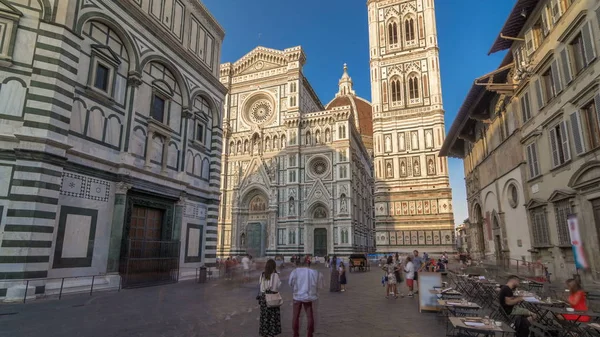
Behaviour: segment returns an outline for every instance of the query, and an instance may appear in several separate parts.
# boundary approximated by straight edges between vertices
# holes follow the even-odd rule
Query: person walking
[[[394,256],[390,255],[387,260],[386,264],[382,268],[386,274],[387,280],[386,294],[386,298],[390,298],[390,294],[397,298],[397,284],[396,273],[397,265],[393,261],[393,257]]]
[[[318,300],[318,290],[323,288],[324,284],[322,274],[316,270],[302,266],[293,270],[289,278],[289,284],[293,291],[293,320],[292,324],[293,328],[293,337],[299,337],[299,317],[303,307],[307,317],[307,337],[313,337],[315,326],[314,320],[313,303]]]
[[[330,292],[340,292],[341,289],[339,277],[339,262],[340,262],[337,258],[335,254],[331,259],[330,264]]]
[[[346,278],[345,266],[343,262],[340,263],[339,272],[339,276],[341,288],[341,292],[345,292],[346,290],[347,279]]]
[[[406,259],[406,264],[405,262],[404,270],[406,278],[406,284],[408,288],[409,292],[408,291],[408,296],[411,297],[413,296],[414,280],[415,274],[415,270],[414,266],[413,259],[410,255]]]
[[[241,262],[243,270],[243,283],[245,283],[250,281],[250,259],[248,254],[247,254],[242,258]]]
[[[414,268],[414,277],[413,279],[414,287],[417,287],[418,278],[418,274],[421,270],[423,265],[424,264],[422,259],[419,255],[418,249],[413,251],[414,257],[413,255],[412,260]],[[414,293],[417,294],[419,290],[415,290]]]
[[[278,273],[276,271],[276,264],[273,259],[269,259],[266,263],[264,272],[260,275],[259,286],[260,288],[258,298],[260,309],[260,316],[259,335],[263,337],[271,337],[281,334],[281,326],[280,307],[267,307],[266,294],[271,294],[278,293],[281,283]]]

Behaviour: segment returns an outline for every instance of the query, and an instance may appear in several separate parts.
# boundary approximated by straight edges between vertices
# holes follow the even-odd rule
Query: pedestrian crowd
[[[418,251],[414,250],[412,255],[401,257],[398,253],[387,256],[381,259],[379,264],[384,272],[382,279],[382,284],[385,288],[385,294],[386,298],[393,298],[404,297],[401,284],[405,283],[408,297],[411,297],[419,291],[415,289],[418,278],[418,273],[423,271],[436,272],[446,272],[448,263],[448,255],[444,252],[437,260],[430,258],[427,253],[423,253],[422,258]]]

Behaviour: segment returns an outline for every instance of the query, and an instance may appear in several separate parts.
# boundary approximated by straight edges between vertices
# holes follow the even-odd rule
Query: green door
[[[253,223],[248,225],[247,234],[247,240],[246,249],[247,253],[254,257],[258,257],[262,256],[262,227],[260,223]]]
[[[315,229],[314,232],[314,256],[324,257],[328,254],[327,247],[327,230],[325,229],[319,228],[321,229]]]

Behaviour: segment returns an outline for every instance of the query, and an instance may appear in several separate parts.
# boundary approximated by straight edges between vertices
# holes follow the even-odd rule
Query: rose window
[[[261,124],[267,121],[273,114],[273,109],[269,101],[263,99],[255,102],[250,108],[249,118],[255,123]]]
[[[328,162],[323,158],[317,158],[311,162],[311,169],[314,174],[319,176],[323,175],[327,172],[328,168]]]

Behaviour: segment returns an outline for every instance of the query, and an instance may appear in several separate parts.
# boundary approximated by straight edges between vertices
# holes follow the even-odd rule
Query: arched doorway
[[[267,243],[265,234],[268,211],[267,197],[261,193],[253,193],[248,199],[247,210],[248,214],[245,229],[240,236],[240,245],[246,252],[254,257],[260,257],[264,256]]]
[[[500,225],[498,220],[498,216],[494,213],[492,217],[493,219],[494,237],[495,250],[496,258],[499,262],[503,260],[503,251],[502,238],[500,233]]]
[[[329,224],[327,220],[329,213],[325,205],[321,204],[318,204],[311,208],[309,214],[315,227],[314,231],[313,240],[313,256],[325,257],[328,253],[328,230]]]

